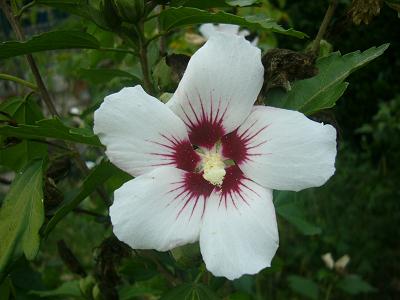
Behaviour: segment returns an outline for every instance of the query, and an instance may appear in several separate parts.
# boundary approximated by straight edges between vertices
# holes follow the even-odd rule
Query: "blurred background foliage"
[[[166,253],[143,251],[132,253],[112,236],[107,215],[107,206],[98,194],[84,194],[91,182],[82,178],[71,160],[74,155],[64,144],[31,139],[23,140],[1,136],[0,164],[2,173],[0,189],[2,202],[16,173],[33,157],[48,153],[44,196],[47,221],[64,204],[79,198],[82,202],[61,220],[53,230],[45,228],[39,252],[34,260],[16,259],[0,287],[0,299],[114,299],[116,295],[107,295],[107,291],[117,291],[120,299],[229,299],[233,300],[270,299],[400,299],[400,187],[400,83],[400,39],[399,4],[395,1],[364,1],[381,9],[359,15],[354,12],[360,1],[340,0],[321,46],[320,55],[328,54],[333,50],[343,54],[387,43],[392,44],[385,54],[348,78],[350,85],[335,107],[317,112],[311,118],[333,124],[339,131],[336,173],[325,186],[296,193],[280,192],[275,194],[275,204],[279,215],[280,247],[271,267],[253,276],[245,276],[232,282],[211,276],[204,268],[196,245],[191,245]],[[63,8],[61,0],[57,5],[36,5],[22,14],[21,23],[27,37],[51,30],[85,30],[99,41],[103,49],[46,51],[34,54],[42,76],[55,102],[63,124],[90,133],[94,111],[106,95],[141,82],[143,77],[139,59],[125,51],[110,51],[109,47],[129,50],[129,44],[119,36]],[[262,13],[287,28],[292,27],[312,37],[316,36],[329,1],[283,0],[260,1],[251,7],[224,7],[225,11],[243,16]],[[170,32],[162,42],[154,41],[148,47],[149,68],[158,88],[156,94],[175,91],[181,68],[180,63],[169,65],[164,54],[192,54],[204,41],[198,30],[198,24]],[[19,124],[33,124],[49,114],[36,94],[29,93],[29,89],[12,81],[0,80],[0,122],[8,122],[10,117]],[[276,47],[302,51],[311,45],[312,38],[300,39],[261,30],[252,30],[251,34],[260,38],[258,46],[265,52]],[[29,82],[35,81],[22,56],[0,60],[0,74],[13,74]],[[78,145],[78,150],[89,168],[102,163],[100,149]],[[114,170],[115,176],[104,178],[104,191],[109,194],[130,177],[126,174]],[[0,15],[0,40],[15,40],[14,35],[4,15]],[[154,17],[145,27],[147,37],[154,34],[157,24]],[[104,165],[103,174],[113,166]],[[17,1],[20,6],[30,1]],[[91,1],[92,6],[97,6],[99,1]]]

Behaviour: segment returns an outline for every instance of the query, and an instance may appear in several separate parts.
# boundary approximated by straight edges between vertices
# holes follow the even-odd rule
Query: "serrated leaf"
[[[256,30],[265,30],[300,38],[304,38],[306,36],[304,33],[290,29],[285,29],[273,20],[262,16],[250,16],[242,17],[221,11],[213,13],[195,8],[187,7],[171,7],[171,8],[164,10],[160,15],[159,19],[162,30],[167,31],[184,26],[205,23],[221,23],[234,24]]]
[[[288,277],[289,287],[294,291],[308,298],[313,300],[317,300],[318,299],[319,289],[317,284],[313,281],[307,278],[295,275],[293,275]]]
[[[93,36],[85,32],[79,31],[74,31],[61,30],[57,31],[53,31],[44,33],[34,36],[30,39],[23,42],[15,41],[9,41],[0,43],[0,59],[3,59],[21,55],[29,54],[42,51],[65,49],[96,49],[100,47],[99,41]]]
[[[8,265],[23,254],[28,260],[32,260],[36,255],[39,249],[40,241],[39,231],[44,221],[43,193],[42,189],[43,165],[43,161],[34,161],[21,172],[19,172],[13,182],[0,210],[0,234],[1,238],[0,249],[0,281],[7,272]]]
[[[79,143],[91,145],[96,146],[101,146],[101,144],[97,137],[93,134],[89,135],[85,129],[85,134],[80,134],[81,130],[75,128],[71,128],[63,124],[57,117],[53,119],[47,119],[41,120],[35,123],[35,125],[28,125],[22,124],[15,127],[10,125],[0,126],[0,135],[15,137],[23,139],[34,139],[51,138],[64,140]]]
[[[279,215],[291,224],[295,226],[299,231],[305,235],[315,235],[321,233],[321,228],[313,224],[306,220],[305,214],[301,206],[297,203],[296,199],[297,195],[295,192],[281,192],[276,192],[277,195],[274,202],[276,211],[278,215]]]
[[[46,290],[30,291],[29,294],[36,295],[40,297],[82,297],[82,295],[79,286],[79,282],[78,280],[75,280],[71,281],[65,282],[55,289],[51,290]]]
[[[374,59],[382,55],[389,46],[389,44],[385,44],[378,47],[373,47],[363,52],[357,51],[342,56],[338,51],[330,55],[322,58],[317,61],[317,66],[320,72],[316,76],[311,78],[294,82],[291,90],[287,93],[277,90],[272,90],[264,101],[267,105],[300,111],[306,114],[310,114],[319,110],[332,107],[341,96],[347,88],[347,83],[343,81],[353,72],[362,67]]]
[[[82,184],[79,190],[75,193],[68,199],[65,202],[55,213],[48,223],[43,232],[43,236],[47,236],[60,220],[64,217],[71,211],[75,208],[86,198],[95,191],[97,187],[101,185],[108,179],[112,176],[118,176],[122,171],[117,168],[108,161],[102,161],[100,164],[93,168],[87,177]]]
[[[361,293],[369,293],[374,292],[377,290],[376,289],[357,275],[348,275],[341,279],[338,283],[338,287],[347,293],[354,295]]]
[[[186,283],[174,288],[161,297],[160,300],[178,300],[176,299],[183,300],[218,300],[219,298],[211,289],[206,286],[202,284],[192,283]]]
[[[89,81],[95,84],[104,84],[117,77],[122,78],[130,79],[133,85],[137,84],[141,84],[141,80],[137,77],[134,75],[125,71],[120,70],[116,69],[101,69],[98,68],[94,69],[79,69],[78,73],[80,77]]]

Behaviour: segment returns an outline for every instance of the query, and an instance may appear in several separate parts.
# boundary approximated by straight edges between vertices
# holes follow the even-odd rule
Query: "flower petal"
[[[306,188],[320,186],[326,182],[333,174],[335,170],[334,166],[336,153],[336,130],[330,125],[325,125],[311,120],[299,112],[277,108],[260,106],[255,108],[248,118],[237,130],[226,136],[222,140],[224,156],[228,157],[234,160],[247,177],[268,188],[274,189],[299,191]]]
[[[167,104],[185,123],[189,130],[189,137],[192,143],[198,146],[210,148],[225,134],[234,130],[242,123],[249,114],[261,88],[263,81],[263,67],[261,63],[261,52],[242,37],[228,34],[216,33],[192,56],[176,92]]]
[[[273,257],[278,247],[279,240],[275,212],[272,200],[272,192],[247,179],[243,178],[240,182],[238,190],[228,195],[228,201],[223,201],[223,193],[213,193],[208,202],[200,234],[200,246],[202,255],[208,270],[216,276],[223,276],[231,280],[235,279],[245,274],[254,274],[266,267],[270,266]]]
[[[211,192],[205,186],[196,184],[196,180],[190,177],[191,173],[171,167],[161,167],[125,183],[122,187],[115,191],[114,202],[110,209],[110,215],[115,235],[121,240],[135,249],[156,249],[160,251],[165,251],[181,245],[198,241],[201,221],[204,212],[206,199]]]
[[[222,32],[235,35],[238,34],[239,29],[239,25],[227,24],[221,24],[215,25],[211,23],[205,23],[207,24],[202,24],[199,28],[200,33],[207,39],[208,39],[214,34],[218,32]]]
[[[94,114],[94,132],[99,135],[101,142],[107,146],[106,154],[115,165],[135,176],[140,175],[157,167],[165,165],[169,165],[190,171],[194,170],[200,158],[193,149],[189,141],[187,131],[183,122],[165,105],[153,97],[145,93],[141,86],[137,86],[123,89],[117,93],[107,96],[99,109]]]

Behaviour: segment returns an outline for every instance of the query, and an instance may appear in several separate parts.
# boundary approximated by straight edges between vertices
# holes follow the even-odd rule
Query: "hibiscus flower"
[[[115,236],[135,249],[152,249],[166,251],[178,246],[199,241],[202,256],[208,270],[215,275],[235,279],[244,274],[253,274],[270,265],[278,246],[278,231],[272,196],[272,189],[295,191],[324,184],[334,172],[334,164],[336,153],[336,132],[333,126],[315,122],[296,111],[254,105],[263,83],[263,69],[260,50],[252,45],[241,36],[219,33],[213,35],[191,58],[179,86],[170,101],[166,105],[149,95],[139,86],[124,88],[120,92],[107,96],[94,116],[94,131],[106,147],[106,154],[115,165],[136,177],[115,191],[113,205],[109,208]]]

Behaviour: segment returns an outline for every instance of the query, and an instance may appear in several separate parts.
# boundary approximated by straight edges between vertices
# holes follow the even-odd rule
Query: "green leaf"
[[[17,171],[26,165],[27,162],[37,158],[44,158],[47,154],[47,145],[39,142],[29,141],[25,140],[19,141],[14,145],[9,146],[9,139],[4,136],[0,136],[0,145],[3,147],[0,151],[0,164],[13,170]],[[12,119],[14,121],[18,123],[29,124],[33,124],[38,120],[42,119],[43,116],[37,103],[30,98],[26,99],[22,99],[17,97],[18,98],[12,98],[0,104],[0,111],[8,114]],[[8,117],[1,115],[0,120],[5,121],[10,121]]]
[[[318,299],[319,289],[317,284],[313,281],[304,277],[293,275],[288,277],[289,286],[293,291],[298,293],[308,298],[313,300],[317,300]]]
[[[226,3],[232,6],[240,6],[238,7],[250,6],[260,1],[258,0],[226,0]]]
[[[321,233],[321,228],[307,221],[305,217],[305,214],[301,206],[297,202],[297,193],[293,192],[275,192],[278,194],[275,198],[275,207],[277,214],[296,227],[299,231],[305,235],[316,235]]]
[[[10,279],[8,278],[7,278],[1,283],[0,284],[0,299],[4,300],[8,300],[11,294],[12,284]]]
[[[290,29],[285,29],[279,25],[274,20],[261,16],[251,16],[241,17],[221,11],[216,13],[213,13],[195,8],[185,7],[171,8],[164,10],[159,16],[160,25],[163,31],[169,31],[184,26],[205,23],[221,23],[234,24],[256,30],[266,30],[295,37],[302,38],[306,36],[304,33]]]
[[[180,6],[197,8],[201,9],[218,8],[229,7],[230,5],[224,0],[172,0],[170,4],[171,7],[180,7]]]
[[[202,284],[192,283],[185,283],[171,290],[161,297],[160,300],[178,300],[176,299],[183,300],[216,300],[220,298],[210,289],[206,286]]]
[[[78,280],[75,280],[71,281],[65,282],[55,289],[51,290],[30,291],[29,295],[30,294],[35,295],[42,297],[52,297],[56,296],[61,297],[59,296],[66,297],[82,297],[82,295],[79,286],[79,282]]]
[[[103,84],[108,82],[117,77],[129,79],[132,83],[133,85],[136,84],[141,84],[141,80],[139,78],[132,74],[125,71],[120,70],[116,69],[81,69],[77,72],[82,78],[87,80],[95,84]]]
[[[7,272],[8,265],[24,254],[28,260],[32,260],[36,255],[39,249],[40,241],[39,231],[44,221],[43,193],[42,189],[43,161],[35,161],[25,168],[23,172],[18,173],[12,184],[0,210],[0,234],[1,238],[0,249],[0,283]]]
[[[41,120],[35,123],[35,125],[26,125],[24,124],[16,126],[4,125],[6,126],[0,126],[0,135],[19,138],[24,139],[32,139],[51,138],[64,140],[79,143],[86,144],[94,146],[101,146],[101,144],[97,137],[93,134],[89,135],[86,130],[79,129],[75,128],[71,128],[63,124],[57,117],[53,119],[47,119]]]
[[[322,58],[317,61],[317,65],[319,72],[317,76],[304,80],[295,81],[291,90],[286,93],[276,89],[270,91],[265,100],[267,105],[300,111],[306,114],[310,114],[323,109],[333,107],[338,99],[342,96],[348,85],[344,80],[353,72],[383,54],[385,50],[389,47],[389,44],[385,44],[378,47],[373,47],[363,52],[358,51],[347,54],[343,56],[338,52],[333,53],[326,57]]]
[[[79,190],[68,199],[65,204],[58,209],[48,223],[43,232],[43,236],[47,236],[56,225],[63,218],[71,211],[79,205],[86,198],[95,191],[97,187],[101,185],[108,179],[112,176],[118,176],[122,172],[108,161],[103,160],[100,164],[93,168],[89,174],[82,184]]]
[[[170,6],[175,7],[181,6],[188,7],[192,7],[202,9],[217,8],[221,8],[233,6],[240,6],[238,7],[250,6],[260,1],[258,0],[172,0]]]
[[[124,286],[118,291],[120,300],[124,300],[145,299],[150,299],[157,295],[161,295],[161,291],[153,288],[151,287],[142,286],[138,286],[135,284],[136,285]]]
[[[344,291],[349,294],[354,295],[361,293],[367,293],[376,292],[376,289],[357,275],[348,275],[341,279],[338,283],[338,287]]]
[[[98,40],[93,36],[85,32],[79,31],[73,31],[62,30],[58,31],[52,31],[37,35],[28,40],[23,42],[15,41],[9,41],[0,43],[0,59],[3,59],[21,55],[30,54],[36,52],[51,50],[68,49],[96,49],[100,47]]]

